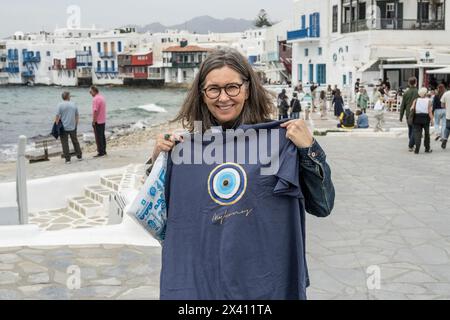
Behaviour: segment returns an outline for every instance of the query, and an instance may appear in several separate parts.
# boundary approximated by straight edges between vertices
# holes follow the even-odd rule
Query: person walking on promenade
[[[107,155],[106,148],[105,128],[106,120],[106,102],[104,97],[100,94],[98,89],[95,85],[90,88],[90,93],[93,98],[92,105],[92,125],[94,130],[95,138],[97,146],[97,154],[94,158],[102,157]]]
[[[72,102],[70,100],[70,93],[66,91],[62,93],[62,99],[64,101],[60,103],[57,108],[57,114],[55,118],[55,123],[57,124],[61,121],[63,125],[64,129],[60,132],[60,136],[62,147],[64,157],[67,164],[71,163],[71,157],[68,138],[70,137],[78,160],[82,161],[82,153],[79,142],[77,136],[77,129],[79,121],[79,114],[77,106]]]
[[[418,154],[420,150],[422,137],[422,130],[425,133],[424,138],[425,153],[431,153],[432,151],[430,147],[430,124],[433,125],[432,102],[430,98],[426,97],[428,92],[427,88],[422,87],[418,92],[419,97],[413,103],[412,110],[409,112],[414,112],[414,117],[413,122],[414,132],[415,148],[414,153]]]
[[[417,78],[411,77],[408,81],[408,88],[404,94],[403,97],[400,109],[400,122],[402,122],[405,115],[407,120],[408,119],[411,107],[414,101],[419,97],[418,93],[417,84]],[[408,147],[410,152],[414,151],[414,147],[415,143],[414,141],[413,126],[407,123],[408,127],[408,138],[409,136]]]
[[[437,88],[436,92],[433,98],[432,102],[434,118],[435,133],[436,137],[435,136],[435,141],[437,141],[443,137],[444,137],[446,125],[446,110],[441,101],[442,97],[446,91],[445,87],[441,83]]]
[[[288,118],[289,103],[289,99],[288,96],[284,96],[279,107],[279,120],[286,119]]]
[[[382,131],[383,131],[384,117],[384,113],[385,107],[384,100],[383,96],[379,95],[378,100],[375,104],[374,107],[375,114],[374,116],[377,121],[375,128],[375,132]]]
[[[333,104],[334,112],[335,117],[339,118],[342,113],[343,113],[344,109],[343,110],[344,103],[343,99],[341,95],[341,91],[338,89],[336,89],[332,103]]]
[[[319,100],[319,107],[321,111],[321,118],[322,120],[326,120],[327,118],[327,109],[328,111],[327,104],[327,95],[325,91],[323,89],[320,93]]]
[[[369,97],[365,88],[361,88],[359,94],[357,102],[357,106],[360,110],[361,108],[362,113],[366,113],[367,107],[368,107]]]
[[[445,108],[446,112],[446,126],[442,140],[441,149],[446,149],[447,144],[450,133],[450,90],[445,92],[441,98],[442,107]]]
[[[326,154],[311,134],[304,120],[269,121],[273,110],[272,100],[266,89],[260,85],[258,77],[244,56],[234,49],[220,49],[210,53],[201,65],[183,105],[174,121],[180,122],[189,133],[175,146],[175,135],[168,133],[159,135],[151,158],[155,160],[162,151],[174,153],[168,155],[166,175],[164,179],[168,218],[162,254],[160,293],[161,300],[304,300],[309,282],[305,248],[305,212],[324,217],[330,214],[334,205],[335,192],[331,179],[331,171],[326,159]],[[233,139],[215,143],[215,148],[241,147],[249,150],[261,130],[265,132],[274,130],[279,143],[270,145],[280,159],[276,174],[261,174],[259,167],[267,164],[253,164],[243,161],[238,164],[224,158],[235,159],[236,153],[220,155],[216,163],[194,164],[190,161],[180,163],[172,160],[173,156],[182,149],[197,150],[196,143],[192,143],[192,136],[210,132],[212,127],[225,133],[242,130],[256,132],[255,138],[245,139],[240,142]],[[212,146],[204,141],[200,145],[200,153]]]
[[[293,93],[293,98],[292,98],[290,103],[291,111],[291,118],[294,119],[299,119],[300,117],[301,108],[301,104],[298,98],[298,96],[296,92]]]

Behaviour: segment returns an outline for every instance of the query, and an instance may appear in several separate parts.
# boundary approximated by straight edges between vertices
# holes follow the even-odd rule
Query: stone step
[[[104,207],[106,209],[109,203],[109,197],[114,191],[113,189],[106,187],[102,185],[93,185],[91,186],[86,186],[84,191],[84,195],[89,198],[97,202],[101,203]]]
[[[121,183],[122,177],[124,175],[120,174],[118,175],[110,175],[101,177],[100,181],[101,185],[115,191],[119,191],[120,181]]]
[[[68,198],[68,208],[87,217],[95,217],[106,216],[107,214],[102,203],[100,203],[90,198],[83,196]]]

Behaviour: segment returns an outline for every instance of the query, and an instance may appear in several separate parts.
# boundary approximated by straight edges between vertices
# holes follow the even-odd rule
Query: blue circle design
[[[224,163],[211,171],[208,181],[208,191],[212,199],[217,203],[224,206],[231,205],[239,201],[245,193],[247,185],[247,176],[244,170],[240,165],[232,163]]]

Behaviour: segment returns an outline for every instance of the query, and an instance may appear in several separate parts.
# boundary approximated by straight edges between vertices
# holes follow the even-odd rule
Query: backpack
[[[355,125],[355,117],[353,112],[349,110],[345,110],[344,113],[343,121],[342,125],[346,127],[351,127]]]

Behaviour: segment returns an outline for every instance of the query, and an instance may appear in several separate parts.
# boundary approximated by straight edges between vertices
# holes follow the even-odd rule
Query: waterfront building
[[[8,83],[8,75],[6,71],[7,65],[7,56],[6,41],[0,41],[0,85],[3,85]]]
[[[153,55],[152,51],[136,51],[130,50],[118,55],[119,74],[119,78],[123,79],[125,85],[148,84],[152,83],[154,81],[149,80],[149,66],[153,66]]]
[[[316,82],[322,85],[335,84],[351,92],[358,77],[364,85],[372,86],[380,79],[389,78],[392,89],[405,88],[409,77],[416,76],[419,80],[419,86],[427,86],[433,79],[427,74],[427,70],[439,68],[450,64],[450,56],[448,49],[450,42],[450,6],[446,5],[445,0],[398,0],[386,1],[364,0],[308,0],[304,1],[294,1],[295,28],[287,32],[287,40],[293,47],[292,51],[293,59],[292,84]]]
[[[130,28],[126,29],[118,29],[99,35],[91,36],[92,44],[92,61],[93,65],[92,80],[93,84],[98,85],[123,85],[123,79],[119,78],[118,61],[118,54],[123,53],[125,49],[137,43],[139,38],[134,29]]]
[[[198,72],[200,65],[205,58],[207,54],[211,49],[201,47],[194,45],[188,45],[188,41],[182,40],[178,46],[173,46],[163,50],[163,59],[162,68],[164,71],[164,79],[166,84],[186,84],[192,82]]]

